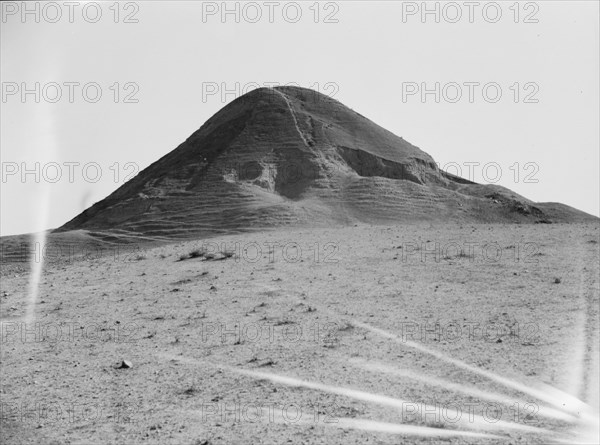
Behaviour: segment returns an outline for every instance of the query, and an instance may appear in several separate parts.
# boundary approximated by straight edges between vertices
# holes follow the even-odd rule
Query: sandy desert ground
[[[339,443],[350,444],[424,443],[543,444],[564,440],[574,444],[596,439],[584,435],[585,429],[597,427],[598,410],[599,224],[505,225],[430,224],[379,226],[360,225],[336,229],[285,229],[191,241],[145,249],[106,249],[102,257],[72,258],[64,253],[45,262],[33,319],[27,320],[30,268],[26,263],[3,263],[0,306],[2,325],[2,443],[89,443],[220,444],[234,443],[295,444]],[[584,400],[592,410],[565,393]],[[464,432],[492,437],[463,436]]]

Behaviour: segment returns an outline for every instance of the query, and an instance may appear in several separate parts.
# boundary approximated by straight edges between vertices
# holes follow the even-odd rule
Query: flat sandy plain
[[[116,250],[84,259],[58,255],[44,265],[33,322],[22,325],[27,310],[29,267],[23,263],[3,263],[0,305],[2,324],[2,443],[45,443],[317,444],[422,443],[543,444],[562,438],[577,444],[584,439],[570,434],[584,428],[568,416],[546,386],[538,398],[529,391],[544,384],[575,395],[598,409],[599,231],[598,224],[506,225],[427,225],[357,226],[335,229],[285,229],[220,237],[138,250]],[[232,251],[230,257],[179,259],[201,248]],[[520,390],[464,367],[461,362],[525,385]],[[396,434],[377,422],[433,428]],[[459,431],[496,435],[492,438],[444,436]],[[119,368],[123,359],[133,367]]]

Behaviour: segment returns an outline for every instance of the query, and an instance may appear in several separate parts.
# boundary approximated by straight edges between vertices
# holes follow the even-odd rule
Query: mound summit
[[[535,203],[500,186],[477,184],[452,175],[439,169],[431,156],[330,97],[311,90],[297,87],[274,87],[254,90],[232,102],[220,110],[178,147],[151,165],[102,201],[98,202],[55,231],[84,230],[105,230],[138,236],[181,238],[289,225],[324,226],[361,222],[381,224],[420,221],[493,222],[521,223],[580,222],[597,219],[593,216],[558,203]]]

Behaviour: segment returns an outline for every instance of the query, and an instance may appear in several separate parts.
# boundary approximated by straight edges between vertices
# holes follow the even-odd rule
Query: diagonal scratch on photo
[[[535,445],[600,443],[600,3],[588,1],[158,1],[8,1],[0,3],[0,206],[0,443],[5,444],[157,444],[209,445],[238,444],[434,444]]]

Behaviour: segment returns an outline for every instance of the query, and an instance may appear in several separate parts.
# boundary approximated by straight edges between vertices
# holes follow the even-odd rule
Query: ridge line
[[[275,89],[272,90],[276,92],[284,99],[284,100],[292,116],[294,123],[296,129],[305,146],[310,149],[310,147],[307,140],[302,132],[299,127],[296,115],[292,108],[291,104],[287,96],[285,95],[281,92]]]

